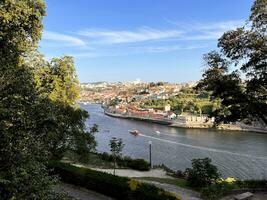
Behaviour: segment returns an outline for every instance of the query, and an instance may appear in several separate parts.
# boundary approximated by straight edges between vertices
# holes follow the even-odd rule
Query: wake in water
[[[265,160],[267,161],[267,157],[262,157],[246,154],[244,154],[236,153],[224,150],[217,149],[204,147],[191,145],[187,144],[185,144],[169,140],[159,138],[142,134],[139,134],[139,136],[140,136],[156,140],[168,143],[175,144],[177,145],[186,147],[196,149],[212,152],[221,153],[232,155],[245,157],[254,159],[258,159]]]

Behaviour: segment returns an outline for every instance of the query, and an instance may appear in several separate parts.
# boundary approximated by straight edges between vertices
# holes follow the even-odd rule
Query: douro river
[[[219,131],[203,129],[190,129],[176,128],[145,122],[110,117],[105,115],[100,105],[92,104],[88,105],[81,105],[84,109],[88,111],[91,117],[87,121],[87,125],[99,124],[99,132],[95,135],[98,145],[97,150],[101,152],[109,152],[109,142],[112,137],[122,138],[125,145],[122,154],[136,158],[143,158],[149,161],[149,141],[152,141],[152,161],[154,165],[162,163],[173,169],[179,170],[183,170],[191,166],[191,160],[195,158],[203,158],[207,157],[211,158],[213,163],[218,167],[223,177],[232,176],[236,178],[247,179],[267,179],[267,134],[262,134],[247,132],[225,131]],[[137,136],[129,134],[129,130],[136,130],[140,131],[141,135]]]

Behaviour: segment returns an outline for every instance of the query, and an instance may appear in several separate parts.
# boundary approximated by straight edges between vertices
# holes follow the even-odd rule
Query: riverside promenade
[[[164,119],[157,119],[142,117],[131,115],[122,114],[114,113],[109,112],[107,108],[102,107],[104,111],[105,115],[118,118],[130,119],[134,120],[145,121],[149,122],[154,123],[170,126],[172,127],[183,128],[208,129],[224,130],[235,131],[241,131],[254,132],[263,133],[267,134],[267,127],[261,126],[250,126],[242,123],[228,124],[222,124],[216,127],[214,127],[213,122],[210,120],[206,121],[202,120],[201,121],[197,120],[189,120],[181,119],[181,117],[178,117],[178,118],[174,120]]]
[[[121,114],[108,112],[106,109],[104,109],[104,113],[109,116],[114,117],[128,119],[130,119],[144,121],[160,124],[165,125],[172,125],[173,121],[173,120],[154,119],[152,118],[139,117],[131,115],[123,115]]]

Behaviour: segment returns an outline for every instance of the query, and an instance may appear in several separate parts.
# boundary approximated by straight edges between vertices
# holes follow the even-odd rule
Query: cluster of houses
[[[177,95],[182,88],[187,87],[191,87],[195,83],[188,83],[180,84],[168,83],[156,84],[140,82],[139,80],[132,82],[127,82],[109,83],[105,82],[89,83],[81,84],[81,101],[95,103],[103,103],[111,100],[115,98],[119,99],[123,102],[130,103],[134,101],[139,102],[146,100],[151,100],[168,99],[173,96]]]
[[[163,110],[151,109],[143,109],[131,104],[122,104],[120,105],[112,106],[108,107],[108,111],[111,113],[115,113],[117,114],[130,116],[142,118],[147,118],[161,120],[166,120],[164,119],[172,120],[176,119],[177,115],[173,112],[171,110],[169,105],[165,106],[165,109]]]

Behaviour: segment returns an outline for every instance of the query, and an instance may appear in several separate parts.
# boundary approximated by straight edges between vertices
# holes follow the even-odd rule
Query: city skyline
[[[76,68],[80,82],[91,82],[106,81],[111,82],[141,80],[147,82],[163,81],[170,82],[182,82],[195,81],[199,80],[204,69],[202,55],[216,48],[217,40],[225,31],[241,26],[249,16],[249,11],[253,0],[239,0],[233,1],[227,0],[219,2],[210,0],[198,1],[192,0],[184,2],[171,0],[167,2],[162,0],[152,1],[126,1],[118,0],[114,3],[102,0],[98,1],[85,1],[79,0],[75,1],[57,1],[47,0],[47,16],[44,21],[44,31],[39,50],[46,55],[47,59],[58,56],[69,55],[74,57]]]

